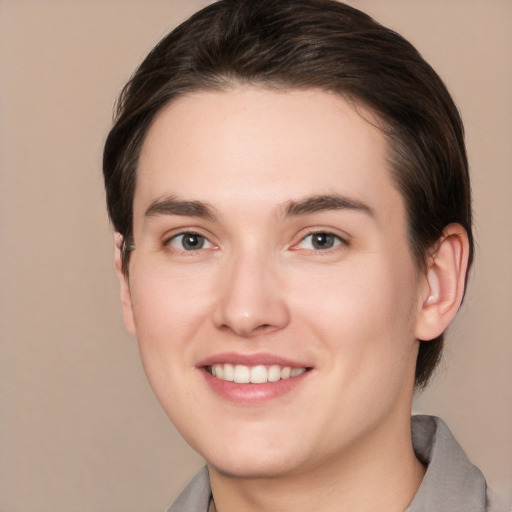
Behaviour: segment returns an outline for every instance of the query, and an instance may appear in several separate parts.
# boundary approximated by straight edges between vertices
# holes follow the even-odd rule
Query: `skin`
[[[119,250],[116,263],[121,278],[123,310],[128,329],[138,339],[142,361],[150,383],[164,410],[190,445],[207,460],[215,503],[220,512],[235,510],[404,510],[413,498],[425,471],[412,449],[409,427],[418,339],[432,339],[445,329],[462,298],[467,243],[463,228],[450,225],[425,269],[416,268],[408,243],[404,203],[390,177],[387,142],[372,114],[333,94],[311,90],[278,92],[255,87],[241,87],[223,92],[200,92],[180,97],[161,112],[150,129],[141,152],[134,204],[134,249],[129,262],[129,278],[122,273]],[[235,401],[217,393],[208,383],[203,361],[227,353],[237,357],[265,355],[290,359],[308,370],[289,391],[260,400]],[[201,250],[185,250],[182,232],[200,234]],[[311,232],[332,234],[327,245],[313,246]],[[320,205],[319,196],[332,198]]]

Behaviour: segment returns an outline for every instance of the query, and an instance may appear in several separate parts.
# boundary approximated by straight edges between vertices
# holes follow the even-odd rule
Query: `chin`
[[[230,442],[228,447],[225,443],[208,443],[204,450],[197,446],[197,450],[205,459],[208,465],[214,468],[220,473],[234,477],[245,478],[254,478],[277,477],[293,472],[297,467],[301,465],[300,456],[297,452],[297,444],[295,447],[283,445],[277,447],[274,442],[270,443],[260,442],[249,437],[243,442]]]
[[[241,455],[238,455],[229,459],[223,458],[207,461],[208,466],[213,467],[218,472],[231,477],[248,479],[265,478],[277,478],[292,473],[297,466],[289,459],[285,461],[274,456],[266,457],[255,457],[251,459]]]

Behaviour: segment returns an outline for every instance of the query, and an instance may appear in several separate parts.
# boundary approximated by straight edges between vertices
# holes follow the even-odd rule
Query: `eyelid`
[[[213,236],[207,233],[205,233],[203,229],[194,227],[179,227],[166,232],[162,238],[162,246],[173,252],[190,255],[191,253],[198,252],[202,250],[212,250],[218,248],[218,244],[213,241],[212,242]],[[193,234],[204,238],[210,245],[210,247],[206,247],[195,250],[197,251],[181,249],[171,246],[171,242],[181,236],[187,235],[188,234]]]
[[[333,228],[315,227],[302,231],[297,235],[298,241],[293,243],[290,249],[299,251],[300,250],[327,253],[330,251],[334,251],[342,247],[349,247],[351,238],[349,234]],[[339,241],[340,242],[331,248],[323,249],[302,249],[298,246],[309,237],[318,234],[333,235]]]

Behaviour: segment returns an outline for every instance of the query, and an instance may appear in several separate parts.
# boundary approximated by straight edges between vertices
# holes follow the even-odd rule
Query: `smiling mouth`
[[[248,366],[239,364],[235,365],[227,363],[225,364],[214,364],[210,366],[206,366],[205,370],[214,377],[221,380],[243,384],[261,384],[269,382],[274,382],[295,378],[309,370],[306,367],[298,368],[293,368],[288,366],[272,365],[267,366],[263,365]]]

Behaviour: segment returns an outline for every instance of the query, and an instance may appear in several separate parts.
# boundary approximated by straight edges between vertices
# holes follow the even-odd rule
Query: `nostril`
[[[225,287],[220,287],[219,296],[212,319],[217,327],[225,332],[229,330],[243,337],[251,337],[274,332],[286,326],[289,321],[289,313],[285,296],[274,287],[266,286],[259,277],[252,275],[248,276],[246,271],[243,275],[238,271]]]

